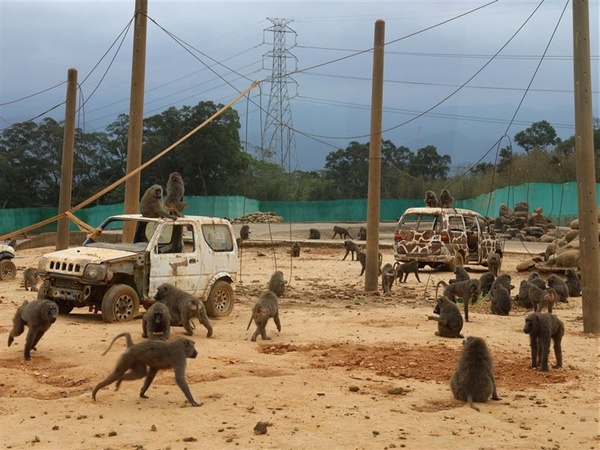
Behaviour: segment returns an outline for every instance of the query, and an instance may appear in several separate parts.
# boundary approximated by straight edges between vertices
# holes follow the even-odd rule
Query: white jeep
[[[0,244],[0,280],[6,280],[15,279],[17,271],[15,264],[11,261],[15,256],[15,249],[10,245],[4,244]]]
[[[234,307],[234,288],[238,267],[237,245],[231,224],[227,219],[198,216],[185,216],[176,220],[144,217],[138,214],[126,214],[108,217],[81,246],[45,254],[38,262],[38,272],[43,281],[38,293],[38,298],[50,299],[58,303],[60,313],[67,314],[75,307],[88,307],[101,312],[104,322],[123,322],[131,320],[138,314],[140,303],[147,305],[161,284],[167,282],[203,300],[208,314],[212,317],[228,316]],[[123,228],[133,231],[133,243],[122,242]]]

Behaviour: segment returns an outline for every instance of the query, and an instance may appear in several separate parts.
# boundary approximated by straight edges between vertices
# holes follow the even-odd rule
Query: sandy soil
[[[1,448],[74,449],[338,449],[600,449],[599,416],[599,339],[583,333],[581,298],[571,298],[554,309],[567,328],[563,343],[564,367],[544,373],[530,368],[528,337],[522,331],[526,310],[515,308],[507,318],[489,315],[489,301],[483,300],[473,307],[462,334],[484,337],[492,351],[500,401],[483,402],[480,413],[452,397],[448,386],[461,349],[461,340],[435,337],[436,323],[426,319],[432,312],[436,281],[450,279],[450,273],[422,271],[420,284],[411,276],[405,285],[394,285],[392,296],[366,295],[358,261],[343,260],[341,244],[336,248],[315,247],[303,249],[300,258],[291,259],[284,248],[250,247],[241,252],[241,274],[234,311],[227,319],[213,320],[215,334],[207,339],[201,325],[194,333],[199,358],[188,360],[187,379],[196,400],[204,403],[199,409],[190,406],[174,382],[172,370],[159,373],[144,400],[138,396],[142,381],[124,382],[118,392],[113,386],[99,391],[96,403],[91,400],[91,388],[109,373],[125,345],[119,341],[106,356],[101,356],[114,335],[128,330],[137,342],[141,340],[141,318],[122,324],[104,324],[98,315],[81,308],[59,318],[39,343],[30,361],[23,361],[24,334],[9,349],[5,344],[0,351]],[[266,329],[273,340],[250,342],[253,327],[246,331],[252,306],[274,270],[282,270],[290,284],[280,303],[282,330],[278,333],[271,321]],[[0,334],[5,343],[15,309],[25,300],[37,297],[23,289],[20,276],[25,267],[35,265],[40,255],[52,248],[39,248],[17,252],[18,278],[0,285]],[[528,275],[513,270],[526,255],[506,254],[503,270],[512,274],[515,286]],[[255,434],[254,427],[260,421],[268,423],[266,434]],[[390,250],[385,250],[384,262],[393,262]],[[183,328],[175,327],[171,336],[183,335]]]

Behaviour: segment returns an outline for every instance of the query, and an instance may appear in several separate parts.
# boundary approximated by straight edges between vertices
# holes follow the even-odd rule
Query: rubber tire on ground
[[[0,261],[0,280],[4,280],[2,281],[13,279],[16,277],[17,270],[15,265],[12,261],[8,259],[3,259],[5,260]]]
[[[66,315],[70,313],[74,308],[74,306],[72,302],[61,300],[54,300],[58,307],[59,313],[59,314],[64,315]]]
[[[217,318],[229,316],[233,309],[234,305],[234,291],[231,285],[227,281],[221,280],[217,280],[213,286],[205,303],[205,306],[208,316],[212,318]]]
[[[448,265],[448,269],[453,272],[456,267],[460,266],[464,266],[464,258],[462,253],[458,252],[457,252],[454,259],[453,263],[449,264]]]
[[[139,311],[139,298],[137,292],[130,286],[122,284],[111,286],[103,296],[101,308],[102,316],[103,321],[108,323],[115,322],[127,322],[136,317]]]

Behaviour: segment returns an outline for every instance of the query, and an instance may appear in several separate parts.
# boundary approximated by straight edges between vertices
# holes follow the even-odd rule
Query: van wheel
[[[223,280],[217,280],[213,286],[205,303],[206,310],[208,315],[213,318],[218,318],[228,316],[232,312],[234,304],[234,292],[232,286],[227,282]]]
[[[136,291],[132,287],[122,284],[112,286],[104,295],[101,307],[102,317],[103,321],[108,323],[115,322],[125,322],[130,321],[139,313],[139,298]]]
[[[448,269],[453,272],[455,268],[460,266],[464,266],[464,257],[462,253],[458,252],[457,252],[454,259],[454,262],[448,265]]]
[[[59,314],[66,315],[70,313],[74,308],[73,302],[69,302],[61,300],[54,300],[58,307],[59,313]]]
[[[17,270],[15,265],[9,258],[4,260],[0,261],[0,280],[7,280],[14,279],[16,276]]]

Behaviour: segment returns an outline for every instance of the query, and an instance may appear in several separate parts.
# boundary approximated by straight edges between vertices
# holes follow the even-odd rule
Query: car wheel
[[[221,280],[217,280],[213,286],[205,303],[206,310],[208,315],[213,318],[218,318],[228,316],[232,312],[234,304],[234,292],[232,286],[227,281]]]
[[[6,259],[1,261],[0,262],[0,280],[6,280],[15,279],[17,270],[15,265],[10,259]]]
[[[139,313],[139,298],[136,291],[132,287],[122,284],[110,287],[103,297],[101,307],[102,317],[103,321],[108,323],[115,322],[125,322],[130,321]]]
[[[74,306],[72,302],[65,301],[63,300],[54,300],[58,307],[59,313],[59,314],[66,315],[70,313],[74,308]]]

